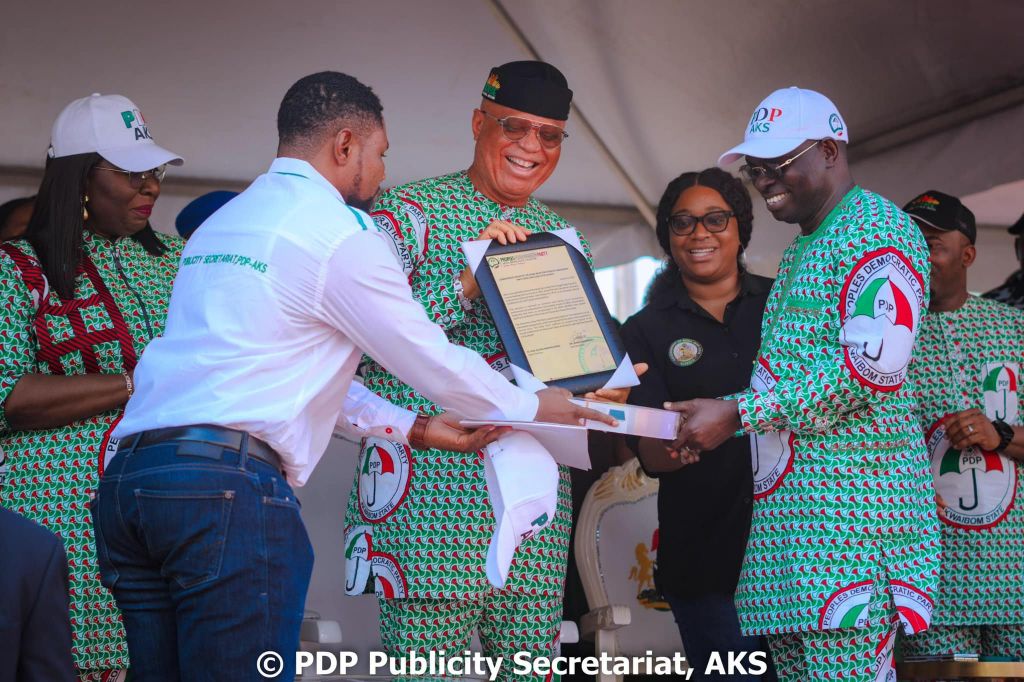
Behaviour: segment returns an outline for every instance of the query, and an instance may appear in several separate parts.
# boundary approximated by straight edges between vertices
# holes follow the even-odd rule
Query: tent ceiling
[[[171,3],[33,1],[8,4],[0,33],[0,116],[5,132],[0,151],[0,193],[9,196],[33,185],[56,113],[71,99],[96,91],[125,93],[142,107],[158,140],[186,157],[186,166],[170,175],[153,221],[166,230],[187,197],[214,187],[240,187],[266,167],[275,149],[275,113],[282,94],[298,77],[320,69],[341,69],[372,85],[383,100],[391,143],[387,183],[391,185],[466,167],[473,156],[469,120],[489,66],[527,56],[491,3],[498,2],[543,57],[562,68],[575,92],[575,101],[650,204],[655,204],[666,182],[680,172],[712,165],[722,151],[739,141],[751,110],[772,89],[796,84],[829,93],[848,121],[856,174],[862,183],[901,203],[929,186],[968,196],[1003,187],[985,200],[993,216],[1017,215],[1024,206],[1022,151],[1024,147],[1024,3],[1014,0],[963,3],[957,0],[821,0],[684,2],[676,0],[431,0],[305,0],[301,3],[256,3],[239,0],[181,0]],[[599,207],[631,207],[631,196],[580,125],[573,121],[558,170],[538,194],[548,201],[589,208],[580,226],[593,237],[630,241],[630,248],[602,248],[609,264],[642,252],[658,252],[637,212]],[[756,270],[770,274],[793,230],[773,223],[759,202],[751,257]]]

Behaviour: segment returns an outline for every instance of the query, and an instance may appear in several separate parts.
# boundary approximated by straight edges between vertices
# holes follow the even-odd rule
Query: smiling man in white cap
[[[756,437],[775,432],[784,434],[772,457],[761,456],[754,473],[755,496],[752,527],[735,601],[745,635],[768,635],[780,680],[888,680],[898,624],[911,634],[927,628],[938,571],[938,529],[925,446],[913,412],[913,394],[904,379],[928,296],[928,249],[913,221],[889,201],[854,184],[845,158],[849,134],[844,120],[830,99],[814,91],[790,88],[775,91],[754,110],[743,142],[721,156],[720,165],[747,158],[741,170],[778,220],[800,225],[800,233],[785,252],[765,311],[763,340],[750,389],[722,400],[694,400],[673,405],[685,417],[675,447],[698,451],[714,448],[740,428]]]

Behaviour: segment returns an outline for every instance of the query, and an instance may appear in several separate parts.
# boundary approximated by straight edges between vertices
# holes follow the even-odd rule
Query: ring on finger
[[[974,430],[973,425],[968,424],[966,429],[969,434],[973,434],[974,432]]]

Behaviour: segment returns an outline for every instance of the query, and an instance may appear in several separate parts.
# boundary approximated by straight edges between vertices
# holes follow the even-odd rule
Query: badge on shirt
[[[678,366],[683,367],[691,366],[699,360],[703,353],[703,348],[701,344],[693,339],[685,338],[681,338],[672,343],[668,351],[669,359]]]
[[[841,293],[841,320],[840,341],[843,346],[847,366],[860,382],[880,391],[893,391],[898,389],[905,378],[924,301],[924,281],[906,257],[894,248],[888,247],[867,254],[858,261],[847,278]]]
[[[979,530],[995,526],[1004,519],[1014,503],[1017,479],[1015,462],[1007,457],[972,446],[961,450],[953,447],[947,436],[944,420],[940,420],[933,425],[926,435],[926,446],[929,453],[935,491],[948,503],[943,520],[948,524],[968,530]]]
[[[991,420],[999,419],[1009,424],[1017,424],[1018,414],[1018,392],[1017,385],[1020,369],[1017,363],[990,362],[985,364],[985,372],[982,386],[984,395],[986,416]]]

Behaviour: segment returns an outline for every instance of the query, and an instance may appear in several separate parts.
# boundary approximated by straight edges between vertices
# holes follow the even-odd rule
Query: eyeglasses
[[[526,137],[532,129],[536,128],[539,140],[542,146],[548,149],[556,149],[569,136],[567,132],[555,125],[537,123],[524,118],[513,116],[508,116],[500,118],[482,109],[477,109],[482,113],[495,120],[502,129],[504,137],[510,141],[517,141]]]
[[[817,139],[813,144],[794,156],[776,165],[771,164],[750,166],[752,165],[744,165],[740,167],[739,171],[748,181],[752,182],[763,178],[771,180],[776,180],[781,178],[784,174],[786,168],[801,156],[809,151],[822,141]]]
[[[673,233],[678,236],[686,236],[693,233],[698,223],[702,223],[708,232],[717,233],[725,230],[730,220],[735,214],[731,211],[718,210],[709,212],[702,216],[695,216],[688,214],[675,214],[670,216],[668,220],[668,226]]]
[[[127,175],[129,184],[133,189],[139,189],[146,179],[153,178],[158,184],[162,181],[166,174],[166,164],[157,167],[148,171],[137,172],[102,166],[94,166],[92,170],[102,170],[120,173]]]

